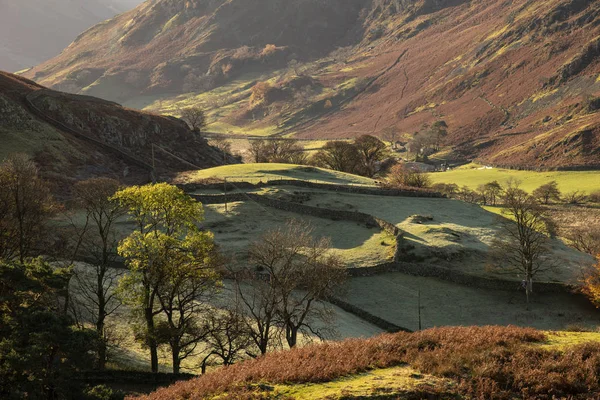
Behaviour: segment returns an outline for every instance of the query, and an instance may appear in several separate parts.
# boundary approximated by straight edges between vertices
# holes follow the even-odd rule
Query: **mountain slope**
[[[50,2],[46,0],[0,0],[0,70],[15,71],[34,66],[58,54],[79,34],[90,27],[138,5],[143,0],[95,0],[82,2],[71,0],[60,0]]]
[[[154,146],[156,172],[160,175],[178,171],[222,165],[223,155],[207,144],[205,140],[197,139],[184,122],[173,118],[154,115],[124,108],[117,104],[95,98],[72,95],[50,90],[18,76],[0,72],[0,159],[14,152],[24,152],[30,154],[39,165],[43,176],[61,186],[74,180],[97,176],[108,176],[134,183],[147,181],[150,177],[153,150]]]
[[[437,120],[444,119],[450,127],[448,141],[455,155],[503,165],[540,168],[600,166],[600,101],[596,97],[600,92],[600,3],[590,0],[517,0],[505,3],[494,0],[329,0],[325,1],[191,0],[184,3],[170,0],[154,0],[85,33],[58,57],[33,69],[25,75],[46,85],[76,93],[90,94],[151,110],[176,114],[178,108],[196,103],[208,108],[213,131],[265,132],[271,134],[293,134],[307,138],[345,138],[367,133],[381,135],[385,128],[396,125],[406,136]],[[259,81],[270,83],[259,102],[251,88]]]

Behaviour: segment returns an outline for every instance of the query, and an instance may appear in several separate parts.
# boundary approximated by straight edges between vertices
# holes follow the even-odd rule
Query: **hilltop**
[[[345,138],[367,133],[382,135],[386,127],[397,126],[403,134],[412,134],[424,125],[443,118],[449,125],[449,157],[477,159],[495,164],[549,168],[571,166],[587,167],[600,165],[599,103],[599,68],[600,4],[590,0],[518,0],[506,3],[493,0],[420,0],[399,2],[388,0],[302,0],[285,5],[280,1],[235,0],[219,1],[195,0],[187,1],[155,0],[88,30],[60,55],[25,74],[45,85],[75,93],[91,94],[131,106],[175,114],[179,108],[198,103],[208,109],[214,132],[289,135],[305,138]],[[254,95],[252,89],[259,81],[268,83],[261,98]]]
[[[0,70],[17,71],[34,66],[58,54],[81,33],[93,25],[133,8],[143,0],[87,0],[83,2],[75,2],[67,0],[57,0],[50,2],[42,0],[30,0],[8,1],[2,0],[0,6]]]
[[[118,104],[90,97],[72,95],[50,90],[24,78],[0,71],[0,159],[14,152],[24,152],[30,154],[39,166],[43,176],[59,184],[95,176],[110,176],[132,183],[144,182],[149,179],[152,161],[153,145],[156,171],[159,175],[192,169],[210,167],[223,164],[223,154],[209,146],[204,139],[196,138],[183,121],[170,117],[166,117],[124,108]]]

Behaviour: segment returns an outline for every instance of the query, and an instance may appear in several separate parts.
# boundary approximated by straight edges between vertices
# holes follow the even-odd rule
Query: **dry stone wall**
[[[248,182],[230,182],[203,184],[199,183],[183,184],[177,185],[187,192],[191,192],[199,190],[221,190],[232,191],[238,189],[256,189],[274,186],[290,186],[325,190],[343,193],[361,194],[383,196],[409,197],[430,198],[445,198],[446,196],[440,193],[432,191],[415,189],[413,190],[400,190],[358,186],[311,182],[303,180],[288,180],[272,180],[255,184]]]

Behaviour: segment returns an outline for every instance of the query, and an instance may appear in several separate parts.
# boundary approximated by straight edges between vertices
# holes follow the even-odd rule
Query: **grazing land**
[[[542,185],[552,181],[556,181],[560,190],[564,193],[576,191],[584,192],[589,194],[600,189],[600,171],[555,171],[541,172],[517,170],[511,170],[499,168],[492,168],[477,164],[469,164],[459,168],[445,172],[433,173],[429,175],[434,183],[453,183],[461,186],[466,186],[472,189],[477,189],[478,186],[495,180],[504,185],[508,180],[513,179],[520,181],[523,189],[530,192]]]
[[[183,182],[192,182],[210,178],[226,179],[229,181],[244,181],[254,183],[261,181],[276,180],[282,179],[286,180],[291,179],[326,183],[364,185],[375,186],[375,181],[371,179],[359,176],[331,170],[314,167],[288,164],[279,164],[275,163],[263,164],[245,164],[231,165],[185,173],[180,175],[177,180]]]
[[[244,259],[248,245],[259,238],[263,233],[281,226],[288,220],[301,218],[303,222],[309,223],[314,230],[313,234],[318,237],[326,237],[331,238],[333,252],[343,257],[348,266],[355,267],[367,267],[391,261],[393,254],[393,237],[377,228],[370,228],[358,223],[349,221],[334,221],[315,217],[305,216],[265,207],[251,201],[227,204],[227,211],[224,205],[209,205],[205,207],[205,217],[204,226],[215,234],[215,240],[229,254],[235,255],[239,259]]]
[[[391,322],[412,330],[419,330],[419,291],[421,310],[421,328],[429,328],[438,326],[503,325],[527,326],[548,330],[563,330],[575,325],[580,325],[592,329],[598,325],[598,311],[582,297],[575,296],[565,293],[554,293],[548,294],[536,293],[536,283],[529,312],[525,308],[525,293],[516,281],[514,291],[488,290],[466,286],[433,278],[412,276],[398,273],[391,273],[368,277],[358,277],[351,280],[348,285],[347,301],[356,306]]]

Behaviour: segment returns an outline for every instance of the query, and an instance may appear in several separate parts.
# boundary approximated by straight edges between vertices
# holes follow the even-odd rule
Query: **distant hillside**
[[[345,138],[367,133],[381,134],[385,128],[396,125],[406,136],[441,118],[448,123],[453,156],[479,159],[486,162],[521,167],[600,166],[600,78],[600,3],[592,0],[517,0],[504,3],[496,0],[307,0],[295,1],[267,0],[155,0],[89,30],[60,55],[28,72],[27,76],[49,86],[70,92],[94,95],[136,107],[177,113],[178,108],[198,103],[209,110],[213,130],[226,133],[293,134],[307,138]],[[252,89],[259,82],[269,82],[260,97],[254,96]]]
[[[61,186],[74,180],[97,176],[109,176],[132,183],[148,182],[152,165],[153,144],[157,176],[173,172],[223,165],[223,154],[209,146],[205,140],[196,138],[183,121],[128,109],[114,103],[90,97],[76,96],[50,90],[15,75],[0,72],[0,160],[13,152],[24,152],[32,155],[40,167],[43,176]]]
[[[82,32],[96,24],[128,10],[139,4],[144,0],[88,0],[84,1],[64,0],[49,1],[45,0],[0,0],[0,70],[15,71],[34,66],[58,54]]]

